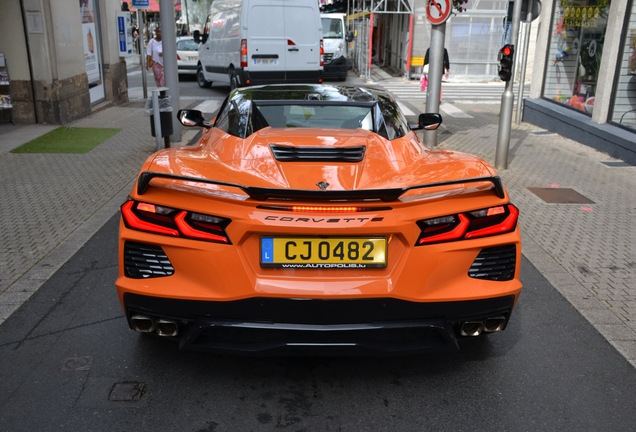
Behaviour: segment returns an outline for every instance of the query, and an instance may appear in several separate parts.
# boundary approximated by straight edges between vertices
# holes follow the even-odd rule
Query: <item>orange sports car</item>
[[[372,355],[413,353],[442,348],[458,348],[461,340],[504,330],[522,289],[519,279],[521,252],[518,213],[495,171],[483,160],[468,154],[425,147],[415,130],[435,129],[442,123],[440,114],[420,114],[418,124],[410,127],[393,98],[384,91],[363,87],[307,85],[271,85],[234,90],[223,103],[216,118],[208,123],[199,111],[181,110],[177,116],[183,125],[203,128],[202,137],[195,145],[158,151],[146,160],[128,200],[121,206],[117,291],[131,329],[177,340],[181,348],[248,354],[353,354]]]

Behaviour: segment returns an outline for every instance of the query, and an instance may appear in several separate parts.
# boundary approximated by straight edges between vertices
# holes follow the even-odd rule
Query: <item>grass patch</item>
[[[117,128],[75,128],[62,126],[23,145],[12,150],[11,153],[46,153],[69,154],[85,154],[101,143],[121,130]]]

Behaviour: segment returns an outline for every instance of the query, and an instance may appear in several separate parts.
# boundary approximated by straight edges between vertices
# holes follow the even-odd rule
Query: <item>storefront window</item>
[[[618,74],[613,101],[612,121],[628,128],[636,129],[636,1],[633,1],[625,36],[619,55],[619,61]]]
[[[543,97],[568,106],[577,110],[591,114],[593,110],[596,91],[609,10],[610,0],[557,0],[551,30],[546,76],[544,86]]]

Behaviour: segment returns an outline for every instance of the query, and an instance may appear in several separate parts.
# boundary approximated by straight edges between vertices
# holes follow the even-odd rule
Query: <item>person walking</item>
[[[448,79],[450,72],[450,65],[448,52],[446,48],[444,48],[443,68],[443,72],[442,76]],[[429,56],[430,48],[428,48],[425,54],[424,65],[424,71],[423,80],[425,83],[424,90],[428,84],[428,79],[427,74],[430,69],[429,60]],[[442,100],[442,93],[441,82],[440,85],[440,103]]]
[[[446,48],[444,48],[443,69],[443,75],[447,79],[449,78],[450,70],[450,65],[448,52]],[[425,66],[429,64],[429,56],[430,48],[428,48],[425,55],[424,66]]]
[[[164,72],[162,52],[161,32],[161,28],[157,28],[155,31],[155,37],[149,41],[146,52],[147,58],[146,68],[148,69],[152,67],[154,77],[157,87],[164,87]]]

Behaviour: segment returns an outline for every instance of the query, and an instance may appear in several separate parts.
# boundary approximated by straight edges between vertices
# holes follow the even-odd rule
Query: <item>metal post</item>
[[[171,97],[171,101],[173,112],[172,118],[173,128],[173,133],[170,137],[171,142],[177,142],[181,141],[182,127],[181,123],[176,120],[176,114],[180,108],[180,97],[177,62],[174,2],[173,0],[160,0],[161,24],[162,32],[163,58],[165,85],[168,89],[168,93]]]
[[[508,156],[513,105],[514,105],[514,96],[512,91],[514,80],[514,72],[511,79],[506,82],[504,91],[502,95],[500,111],[498,135],[495,160],[495,168],[507,169],[508,163]],[[515,1],[513,9],[513,19],[512,23],[511,36],[510,40],[516,42],[518,39],[520,18],[522,5],[522,1]],[[514,56],[518,51],[516,46]]]
[[[137,23],[139,35],[138,36],[138,44],[140,59],[140,63],[142,79],[143,95],[144,100],[148,98],[147,81],[146,61],[145,42],[144,33],[143,29],[141,25],[143,23],[142,12],[140,9],[137,9]]]
[[[153,111],[153,116],[155,133],[156,143],[156,149],[157,151],[161,150],[161,141],[162,133],[160,116],[159,103],[159,96],[160,90],[158,89],[152,91]]]
[[[524,25],[524,39],[522,52],[521,69],[521,73],[519,83],[516,113],[515,122],[518,126],[521,121],[521,114],[523,102],[523,94],[524,88],[527,62],[528,50],[532,17],[532,10],[527,15],[527,19]]]
[[[444,70],[443,66],[444,56],[445,32],[446,22],[439,25],[433,25],[431,29],[431,40],[429,50],[429,61],[428,86],[426,92],[426,113],[439,113],[441,89],[441,81]],[[423,136],[426,145],[433,147],[437,145],[437,130],[425,131]]]

